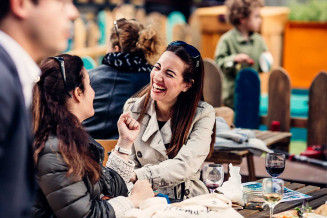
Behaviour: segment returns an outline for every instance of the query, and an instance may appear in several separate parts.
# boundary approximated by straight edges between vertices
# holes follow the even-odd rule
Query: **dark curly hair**
[[[236,26],[240,24],[240,19],[249,17],[253,9],[259,7],[263,7],[263,0],[226,0],[225,4],[227,8],[227,12],[226,15],[227,19],[232,25]]]
[[[121,19],[116,21],[117,23],[117,30],[114,25],[111,31],[110,41],[113,49],[116,44],[120,48],[122,52],[129,52],[133,53],[134,52],[142,54],[147,60],[150,64],[153,57],[158,56],[159,47],[160,45],[160,41],[159,37],[154,29],[149,28],[145,28],[139,21],[132,19]]]

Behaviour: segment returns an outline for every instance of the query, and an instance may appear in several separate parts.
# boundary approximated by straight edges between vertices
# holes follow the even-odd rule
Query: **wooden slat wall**
[[[290,113],[289,109],[290,103],[290,87],[289,78],[286,72],[282,69],[273,71],[269,79],[269,101],[268,116],[261,116],[261,124],[265,124],[270,130],[271,122],[274,120],[280,121],[280,131],[289,131],[290,127],[306,128],[308,129],[307,146],[316,145],[327,145],[327,76],[327,72],[320,72],[311,83],[309,94],[309,111],[308,118],[302,118],[290,117]]]

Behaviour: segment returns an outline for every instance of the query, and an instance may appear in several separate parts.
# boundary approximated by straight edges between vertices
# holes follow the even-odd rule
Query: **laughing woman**
[[[203,194],[208,193],[207,188],[200,179],[200,173],[201,167],[206,158],[213,147],[214,141],[213,129],[215,120],[215,112],[212,106],[203,101],[203,91],[204,69],[202,59],[198,50],[192,46],[182,41],[176,41],[169,44],[165,51],[154,66],[150,76],[151,82],[149,87],[135,98],[130,99],[125,103],[124,111],[130,111],[133,117],[140,122],[140,133],[134,142],[131,156],[136,164],[136,168],[131,180],[133,183],[137,180],[147,179],[152,182],[152,187],[159,190],[160,193],[168,194],[170,198],[178,200]]]

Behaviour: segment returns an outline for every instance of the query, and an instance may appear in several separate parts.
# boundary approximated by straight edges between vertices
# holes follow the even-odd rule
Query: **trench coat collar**
[[[172,135],[171,128],[171,119],[168,120],[163,127],[162,127],[160,131],[159,129],[155,107],[155,102],[154,100],[150,98],[148,106],[146,113],[149,117],[149,120],[147,125],[141,138],[143,142],[146,142],[154,135],[150,145],[153,148],[157,150],[165,156],[166,156],[166,149],[165,144],[166,144],[170,143]],[[142,107],[144,103],[144,97],[140,97],[142,98],[136,100],[132,108],[131,107],[131,112],[136,113],[140,113],[142,109]]]

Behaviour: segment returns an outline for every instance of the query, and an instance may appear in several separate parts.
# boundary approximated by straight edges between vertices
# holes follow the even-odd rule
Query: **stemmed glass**
[[[223,183],[224,177],[224,169],[222,164],[207,164],[203,167],[202,176],[203,182],[204,182],[206,186],[210,191],[210,193],[214,193],[215,190]]]
[[[269,205],[270,211],[270,218],[272,218],[273,212],[274,207],[278,204],[283,197],[284,191],[284,181],[280,179],[272,178],[265,178],[264,180],[263,178],[262,188],[262,192],[265,202]]]
[[[285,154],[279,153],[267,153],[266,157],[266,161],[265,164],[267,172],[274,178],[276,178],[284,171],[285,167]]]

